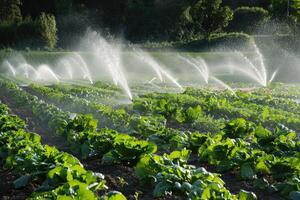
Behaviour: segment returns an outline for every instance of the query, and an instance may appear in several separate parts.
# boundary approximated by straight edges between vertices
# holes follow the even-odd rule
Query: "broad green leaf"
[[[171,189],[172,187],[173,186],[165,182],[159,182],[155,187],[154,191],[153,192],[153,196],[156,197],[161,197],[167,194],[167,191],[168,193]]]
[[[115,191],[110,191],[104,198],[104,200],[126,200],[126,198],[122,193]]]
[[[292,191],[291,193],[290,191],[289,198],[292,200],[300,200],[300,191]]]
[[[27,175],[24,175],[18,178],[18,179],[13,182],[15,188],[17,189],[27,186],[30,180],[31,176]]]
[[[261,114],[261,118],[264,120],[268,118],[269,116],[269,110],[266,106],[263,110],[263,112]]]
[[[261,161],[257,163],[255,167],[258,172],[266,173],[266,174],[270,173],[270,169],[268,167],[265,163],[264,161]]]
[[[87,158],[89,155],[90,151],[89,146],[85,143],[81,145],[81,155],[83,158]]]
[[[256,176],[255,172],[254,171],[249,163],[245,163],[241,166],[240,173],[242,178],[245,179],[250,179],[250,180],[255,178]]]
[[[257,127],[255,131],[255,136],[259,138],[265,138],[271,136],[272,134],[270,131],[264,128],[261,126],[261,125]]]
[[[261,189],[261,190],[265,190],[269,185],[268,181],[266,179],[262,178],[263,179],[256,179],[254,182],[254,187]]]
[[[172,160],[179,159],[183,161],[187,161],[189,158],[191,151],[186,149],[184,149],[180,151],[175,151],[171,152],[171,154],[167,157],[170,158]]]
[[[77,200],[86,199],[93,200],[97,200],[97,198],[94,193],[90,190],[88,189],[88,185],[87,185],[76,180],[73,180],[56,189],[55,192],[60,195],[58,195],[57,199],[64,199],[68,200],[68,198],[70,195],[70,193],[73,197],[71,198]]]
[[[186,112],[187,116],[187,120],[191,122],[195,120],[201,116],[202,114],[202,110],[200,106],[199,105],[194,108],[190,107],[189,107]]]
[[[257,200],[257,199],[256,195],[252,192],[244,191],[246,190],[241,190],[238,195],[239,200]]]
[[[116,160],[117,162],[118,157],[115,156],[113,152],[114,151],[111,151],[107,153],[102,157],[102,162],[105,163],[110,164],[115,162]]]

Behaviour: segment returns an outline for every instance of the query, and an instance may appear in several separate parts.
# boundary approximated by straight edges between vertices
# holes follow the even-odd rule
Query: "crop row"
[[[201,96],[186,94],[150,94],[144,95],[139,98],[134,99],[133,105],[135,110],[145,115],[158,114],[168,117],[178,122],[182,122],[182,113],[187,112],[192,107],[196,108],[197,106],[199,116],[211,116],[215,119],[232,119],[241,117],[257,123],[261,123],[265,126],[272,128],[280,125],[284,125],[294,130],[298,131],[300,126],[300,115],[285,111],[281,109],[255,103],[250,103],[244,102],[239,98],[233,99],[232,97],[220,96],[217,94],[211,93],[211,95]]]
[[[277,108],[296,114],[300,114],[300,109],[299,104],[289,98],[284,98],[278,97],[271,95],[273,90],[268,90],[256,89],[252,91],[246,92],[237,91],[233,96],[231,92],[225,91],[218,91],[218,92],[211,90],[188,88],[184,93],[192,96],[208,98],[212,96],[214,96],[217,98],[225,98],[230,101],[238,101],[238,100],[243,102],[249,104],[255,103],[256,104],[268,106],[273,108]]]
[[[157,144],[160,148],[165,149],[172,149],[181,148],[188,145],[189,137],[189,132],[180,131],[171,128],[167,128],[165,122],[165,118],[161,116],[156,117],[154,116],[141,116],[138,114],[133,113],[129,113],[124,109],[114,109],[113,107],[94,102],[91,102],[81,98],[75,97],[71,95],[60,92],[56,90],[38,85],[29,85],[30,89],[39,96],[41,96],[45,99],[54,104],[68,111],[82,113],[87,114],[92,113],[95,119],[99,120],[98,127],[109,127],[135,136],[141,138],[149,140]]]
[[[14,183],[15,188],[19,189],[26,186],[31,182],[38,186],[33,194],[28,199],[68,199],[72,198],[77,199],[84,198],[93,199],[97,200],[96,193],[100,191],[106,191],[107,189],[103,175],[98,173],[94,173],[90,171],[85,170],[81,163],[76,158],[69,154],[60,151],[53,147],[46,145],[42,145],[40,136],[34,133],[29,133],[24,130],[26,124],[21,119],[8,113],[8,109],[4,104],[0,104],[0,157],[4,164],[4,167],[8,169],[13,169],[15,173],[21,175]],[[121,193],[111,192],[106,195],[101,197],[101,199],[126,199]]]
[[[34,96],[23,91],[23,90],[13,83],[5,81],[1,81],[0,84],[1,88],[11,99],[15,104],[15,106],[21,107],[29,111],[32,111],[33,117],[41,123],[44,124],[57,134],[65,137],[71,146],[74,153],[79,153],[82,157],[86,157],[94,155],[104,155],[104,158],[109,159],[113,155],[115,159],[122,158],[124,162],[138,159],[142,155],[146,153],[151,153],[156,151],[156,146],[153,144],[143,140],[138,140],[137,138],[124,134],[118,133],[118,132],[107,128],[99,129],[97,127],[97,120],[94,119],[92,115],[84,115],[65,112],[53,105],[45,103]]]
[[[260,89],[259,92],[263,92],[264,93],[266,92],[275,97],[288,98],[296,100],[300,98],[300,91],[299,86],[295,85],[278,84],[274,84],[271,89],[271,90],[263,88]]]
[[[104,101],[109,104],[113,103],[109,101],[119,98],[127,98],[118,91],[113,89],[109,89],[109,88],[110,87],[105,85],[100,88],[100,87],[74,85],[62,84],[51,85],[50,87],[55,90],[58,91],[82,98],[84,98],[90,101],[94,101],[99,102],[99,101],[103,102]]]
[[[30,105],[36,118],[42,114],[44,120],[51,124],[51,126],[56,127],[56,132],[66,137],[70,144],[80,149],[82,156],[103,155],[102,161],[112,163],[124,162],[134,166],[137,162],[136,169],[137,176],[143,181],[151,180],[155,186],[154,195],[156,197],[162,196],[173,192],[189,196],[195,199],[195,194],[198,196],[211,196],[224,199],[231,199],[236,198],[224,186],[223,181],[215,174],[209,173],[202,169],[195,170],[193,166],[187,165],[185,161],[178,163],[176,158],[173,163],[173,159],[166,160],[167,155],[161,156],[152,154],[156,151],[156,145],[149,142],[137,139],[131,136],[119,133],[113,130],[105,129],[97,130],[96,126],[97,122],[90,116],[79,115],[74,118],[68,118],[61,124],[60,116],[68,114],[58,109],[39,100],[23,91],[15,85],[2,80],[0,85],[13,100],[18,102],[22,102],[22,105]],[[241,191],[242,196],[254,194]],[[176,178],[172,182],[168,182],[170,177]],[[170,155],[178,155],[177,150]],[[174,169],[174,177],[171,172],[170,169]],[[146,158],[149,158],[149,162],[144,163]],[[152,172],[154,165],[157,165],[154,172]],[[183,187],[178,187],[180,183]],[[142,171],[145,173],[137,173]],[[180,174],[184,172],[186,175]],[[169,184],[167,188],[165,184]],[[159,158],[161,161],[156,160]],[[155,178],[156,176],[161,178]]]
[[[68,93],[60,92],[53,88],[44,87],[36,84],[29,85],[30,90],[34,92],[34,94],[44,99],[46,99],[50,102],[68,111],[75,113],[86,113],[84,114],[92,113],[95,118],[99,120],[99,127],[107,127],[112,128],[118,130],[123,130],[123,127],[126,127],[128,119],[128,115],[124,109],[113,109],[111,106],[102,104],[95,102],[91,102],[83,98],[76,97]]]
[[[235,119],[235,116],[231,116],[234,120],[224,124],[222,131],[211,134],[194,135],[193,142],[194,146],[198,145],[199,149],[195,149],[198,153],[200,160],[216,166],[218,171],[222,172],[231,171],[238,171],[241,178],[245,180],[251,180],[255,186],[263,190],[267,189],[280,192],[284,196],[289,196],[293,199],[299,198],[300,192],[299,182],[300,172],[300,161],[299,157],[300,143],[296,134],[283,126],[272,126],[273,131],[268,130],[260,125],[258,126],[244,119]],[[209,114],[212,111],[206,108],[212,105],[212,101],[215,101],[211,109],[222,113],[220,107],[229,114],[235,110],[242,112],[231,105],[225,97],[217,98],[210,96],[206,97],[202,100],[185,94],[149,94],[144,98],[134,100],[134,110],[138,110],[142,113],[160,114],[171,120],[176,120],[180,123],[184,123],[189,122],[180,119],[189,119],[187,114],[182,117],[183,112],[192,115],[201,115],[203,107]],[[205,106],[205,98],[209,100],[210,104]]]
[[[260,125],[258,126],[243,119],[236,119],[229,122],[225,127],[223,131],[214,135],[204,135],[200,137],[197,144],[199,145],[198,153],[200,160],[209,162],[211,164],[216,166],[218,171],[233,171],[238,170],[241,178],[245,180],[252,180],[255,186],[263,190],[280,192],[282,196],[287,196],[291,199],[295,199],[299,198],[300,192],[300,143],[296,133],[290,131],[282,128],[277,128],[273,133]]]
[[[130,115],[125,112],[128,117],[126,123],[131,127],[135,127],[136,135],[143,135],[147,140],[151,140],[160,146],[160,142],[165,140],[167,145],[174,144],[172,148],[183,148],[185,147],[191,150],[176,151],[168,155],[158,156],[148,152],[140,154],[138,157],[124,158],[125,154],[120,154],[122,146],[112,145],[113,150],[107,153],[99,151],[96,155],[105,153],[102,159],[106,162],[127,162],[136,166],[136,172],[141,181],[148,181],[152,182],[156,185],[154,192],[155,196],[160,196],[171,192],[185,194],[193,199],[198,195],[203,194],[203,187],[209,188],[207,184],[199,185],[198,181],[196,185],[192,174],[199,172],[206,173],[204,169],[199,169],[194,172],[193,166],[187,165],[187,159],[176,158],[174,162],[169,156],[181,154],[188,154],[192,151],[198,154],[200,162],[207,162],[212,165],[216,166],[218,171],[222,172],[227,171],[238,171],[237,176],[244,180],[248,180],[256,187],[262,190],[268,190],[271,192],[279,192],[284,196],[290,196],[291,200],[299,197],[299,153],[300,146],[296,134],[283,127],[275,127],[270,131],[261,126],[256,125],[243,119],[238,119],[228,122],[224,122],[218,131],[213,134],[202,134],[195,132],[191,133],[173,130],[165,127],[162,121],[172,119],[183,124],[192,122],[203,118],[202,109],[197,103],[199,99],[193,97],[185,94],[176,96],[159,94],[157,96],[153,95],[148,95],[156,98],[147,98],[146,101],[135,101],[133,108],[130,112],[135,111],[142,113],[159,114],[159,116],[150,116]],[[36,85],[30,87],[42,93],[45,97],[58,96],[57,102],[61,101],[68,95]],[[93,155],[94,151],[90,148],[95,142],[92,137],[88,137],[84,146],[84,150],[88,149],[88,155]],[[238,196],[232,196],[224,190],[222,194],[222,198],[241,198],[241,195],[251,195],[253,194],[243,192]],[[81,119],[89,124],[88,120],[96,124],[91,116],[85,116]],[[131,154],[136,147],[126,151],[126,155],[133,155]],[[143,173],[139,173],[140,168],[145,165],[147,166]],[[112,134],[104,134],[104,138],[113,138]],[[225,185],[214,178],[221,188]],[[70,142],[82,147],[82,143],[78,144],[75,140]],[[71,102],[75,107],[79,101],[74,102],[72,97]],[[155,166],[159,167],[157,171],[151,172]],[[132,136],[122,134],[123,137],[129,137],[132,141]],[[206,189],[210,191],[210,195],[215,194],[212,189]],[[80,119],[76,120],[75,124],[81,124]],[[99,143],[107,149],[106,143]],[[279,175],[282,170],[287,172]],[[168,172],[161,174],[164,169]],[[110,112],[115,112],[111,107]],[[87,101],[87,107],[91,103]],[[161,109],[157,112],[157,106]],[[80,97],[76,99],[83,101]],[[185,171],[188,175],[183,175]],[[169,134],[173,137],[168,138]],[[115,152],[118,148],[119,153]]]

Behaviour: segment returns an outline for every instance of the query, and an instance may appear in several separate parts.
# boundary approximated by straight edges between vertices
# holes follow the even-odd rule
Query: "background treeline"
[[[213,41],[218,41],[218,35],[224,40],[239,38],[248,39],[247,34],[237,34],[244,33],[258,35],[274,35],[279,34],[290,35],[297,39],[300,25],[300,0],[183,0],[62,0],[0,0],[0,47],[27,48],[41,48],[45,47],[50,48],[58,47],[67,48],[78,41],[78,38],[82,36],[88,27],[102,31],[105,36],[118,36],[132,42],[162,42],[179,41],[193,44],[197,41]],[[227,39],[225,33],[229,33]]]

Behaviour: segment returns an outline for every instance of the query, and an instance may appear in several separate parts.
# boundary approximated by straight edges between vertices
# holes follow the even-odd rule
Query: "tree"
[[[285,22],[293,29],[294,35],[299,31],[300,21],[300,0],[272,0],[271,9],[273,18],[278,19]]]
[[[271,5],[271,9],[273,16],[273,17],[280,18],[282,17],[285,18],[289,16],[298,17],[299,19],[300,13],[300,0],[272,0]]]
[[[12,23],[17,22],[23,21],[22,20],[22,16],[21,12],[20,7],[22,4],[20,0],[0,0],[0,19],[3,23],[3,21]]]
[[[290,13],[291,15],[289,16],[290,20],[290,24],[293,28],[294,35],[295,37],[298,32],[299,34],[300,28],[300,0],[290,0],[291,11]]]
[[[269,18],[269,12],[266,10],[260,7],[238,7],[234,12],[234,17],[229,26],[230,31],[236,32],[240,32],[253,33],[263,25],[268,22]]]
[[[40,13],[42,14],[38,17],[37,22],[39,29],[40,34],[47,47],[52,48],[54,48],[56,45],[58,39],[57,38],[57,32],[56,23],[54,15],[44,13]]]
[[[131,39],[135,39],[152,38],[166,40],[172,40],[177,38],[181,31],[185,32],[184,21],[185,21],[183,13],[187,6],[189,6],[189,1],[175,0],[164,1],[152,0],[128,0],[127,3],[125,23],[126,23],[126,35]]]
[[[222,0],[199,0],[195,5],[191,7],[190,12],[193,22],[194,25],[196,30],[205,35],[208,35],[212,33],[221,31],[224,27],[225,28],[233,17],[233,13],[231,9],[227,6],[223,7],[221,6]]]
[[[58,15],[67,15],[71,13],[73,4],[73,0],[56,0],[54,1],[55,7],[55,14]]]
[[[291,3],[290,7],[291,5],[292,10],[291,14],[295,17],[299,19],[300,17],[300,0],[290,0],[290,5]]]
[[[236,9],[236,8],[245,6],[252,7],[261,7],[265,9],[267,9],[268,8],[270,4],[270,0],[223,0],[222,3],[224,5],[230,6],[232,9]]]

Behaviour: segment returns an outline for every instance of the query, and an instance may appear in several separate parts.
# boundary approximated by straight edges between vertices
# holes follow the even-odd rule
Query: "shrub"
[[[18,22],[22,21],[22,17],[20,7],[22,4],[23,3],[19,0],[0,0],[0,21],[5,22]]]
[[[286,0],[271,0],[271,3],[270,10],[272,14],[272,17],[277,18],[282,18],[287,16],[287,5],[288,5]]]
[[[222,1],[223,5],[231,6],[230,7],[235,9],[236,8],[243,6],[249,6],[258,7],[262,7],[266,9],[268,8],[270,4],[270,0],[224,0]]]
[[[252,39],[248,34],[241,33],[237,33],[233,32],[234,33],[224,33],[212,34],[208,37],[203,39],[191,41],[182,45],[176,46],[181,49],[196,50],[210,50],[218,48],[220,51],[221,49],[220,48],[239,49],[246,48],[250,48],[250,43]]]
[[[194,25],[196,29],[196,30],[205,35],[208,35],[212,33],[220,31],[225,27],[227,27],[227,26],[233,15],[232,10],[228,7],[227,6],[223,7],[221,5],[222,1],[220,0],[200,0],[189,10]]]
[[[40,45],[41,41],[39,34],[37,30],[37,24],[33,21],[31,19],[27,19],[19,23],[5,22],[0,24],[0,36],[1,40],[0,43],[0,47],[15,47],[13,48],[23,47],[24,45],[29,46],[31,47]]]
[[[47,47],[52,48],[53,48],[56,46],[57,40],[57,32],[56,23],[54,15],[44,13],[40,13],[42,14],[38,17],[37,22],[41,36]]]
[[[242,31],[248,33],[254,33],[259,27],[269,21],[269,12],[266,10],[262,8],[258,7],[238,7],[234,12],[234,17],[232,21],[230,22],[229,26],[229,30],[232,31],[236,31],[238,32]]]
[[[238,41],[244,43],[248,42],[252,39],[251,38],[248,34],[242,33],[233,32],[229,33],[225,33],[213,34],[209,36],[208,40],[211,42],[227,42]]]

